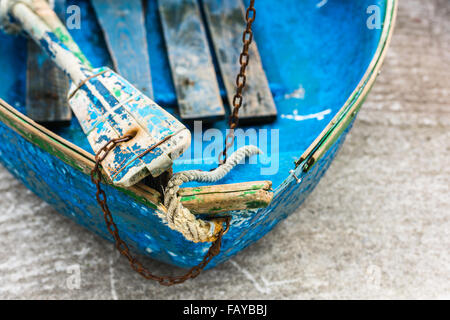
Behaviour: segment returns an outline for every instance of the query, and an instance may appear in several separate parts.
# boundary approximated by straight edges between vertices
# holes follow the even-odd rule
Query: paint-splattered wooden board
[[[218,185],[198,187],[184,188],[179,191],[183,205],[190,209],[192,213],[197,214],[215,215],[226,212],[262,208],[267,207],[273,199],[273,192],[271,191],[272,181],[253,181],[247,182],[223,185]]]
[[[91,71],[98,76],[89,78],[75,93],[70,101],[71,106],[93,149],[96,154],[109,140],[129,134],[135,136],[130,141],[119,143],[102,162],[102,166],[114,184],[126,187],[131,186],[150,174],[155,178],[171,167],[172,160],[180,156],[190,144],[190,133],[182,123],[143,94],[122,77],[107,68],[103,67]]]
[[[27,42],[27,64],[26,87],[26,109],[27,115],[35,121],[41,123],[66,123],[70,121],[72,117],[72,113],[67,101],[67,93],[69,84],[66,75],[60,70],[55,65],[33,40],[29,39]],[[62,20],[64,16],[65,10],[65,0],[56,0],[54,3],[54,10]]]
[[[220,69],[226,89],[229,102],[231,106],[235,92],[236,84],[236,76],[239,71],[239,58],[242,48],[242,35],[245,28],[245,11],[241,0],[229,0],[225,1],[207,0],[203,0],[203,6],[219,64]],[[247,81],[243,96],[243,104],[239,113],[240,123],[256,123],[269,122],[275,120],[277,115],[277,111],[262,64],[261,59],[255,42],[254,40],[249,50],[250,60],[247,70]]]
[[[104,33],[107,45],[116,71],[129,81],[147,96],[153,99],[153,92],[150,67],[150,63],[145,26],[142,2],[141,0],[91,0]]]
[[[224,117],[225,112],[219,89],[205,30],[202,22],[200,9],[196,0],[158,0],[159,8],[170,64],[172,76],[175,85],[180,113],[181,117],[186,120],[216,121]]]

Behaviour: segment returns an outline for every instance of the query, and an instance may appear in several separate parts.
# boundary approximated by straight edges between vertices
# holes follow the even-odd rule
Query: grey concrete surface
[[[363,298],[450,298],[450,157],[450,105],[449,101],[450,31],[450,2],[446,0],[401,0],[396,32],[382,72],[353,129],[341,152],[313,194],[299,210],[257,243],[224,264],[183,285],[167,288],[143,280],[129,269],[128,264],[115,253],[111,245],[59,215],[30,192],[4,169],[0,168],[0,297],[6,299],[181,299],[217,299],[262,298],[274,299]],[[175,273],[181,271],[146,258],[145,263],[157,273]],[[81,280],[79,290],[74,277],[79,270]]]

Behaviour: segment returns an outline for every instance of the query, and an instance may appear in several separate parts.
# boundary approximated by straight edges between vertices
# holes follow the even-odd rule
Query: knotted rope
[[[201,182],[215,182],[221,179],[227,174],[239,163],[246,157],[263,153],[260,149],[255,146],[243,146],[227,158],[226,162],[212,171],[189,170],[176,173],[169,181],[164,193],[164,205],[168,209],[163,219],[167,222],[169,227],[180,232],[189,240],[195,242],[201,242],[212,241],[216,234],[216,223],[198,219],[186,208],[181,204],[181,198],[178,194],[180,187],[183,183],[194,181]]]

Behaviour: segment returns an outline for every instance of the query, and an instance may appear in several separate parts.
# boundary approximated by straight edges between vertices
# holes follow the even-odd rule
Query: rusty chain
[[[198,265],[193,267],[183,275],[179,276],[158,276],[153,274],[143,266],[141,262],[131,255],[128,245],[120,238],[117,226],[114,221],[111,213],[107,204],[107,199],[104,191],[101,187],[101,181],[102,177],[100,165],[109,153],[117,144],[131,140],[134,137],[131,135],[127,135],[120,138],[110,140],[109,142],[98,151],[95,157],[95,164],[94,168],[91,172],[91,181],[95,184],[97,189],[96,196],[97,201],[102,210],[107,229],[114,239],[116,248],[121,254],[127,258],[133,270],[134,270],[146,279],[156,281],[165,286],[169,286],[182,283],[189,279],[197,277],[210,261],[213,257],[217,256],[220,252],[223,235],[227,232],[230,226],[230,218],[225,218],[226,225],[225,229],[221,229],[217,236],[217,238],[212,244],[203,259]]]
[[[120,238],[118,229],[107,204],[107,200],[105,192],[101,189],[101,182],[102,176],[100,167],[101,163],[109,153],[117,144],[131,140],[133,135],[125,135],[123,137],[111,140],[96,153],[95,160],[95,164],[94,168],[91,172],[91,180],[97,188],[96,199],[102,210],[107,229],[113,237],[115,242],[115,246],[120,253],[127,258],[133,270],[146,279],[157,281],[160,285],[169,286],[182,283],[189,279],[196,278],[212,259],[220,253],[223,235],[230,229],[230,217],[225,218],[226,225],[225,229],[221,229],[217,236],[217,238],[211,245],[208,251],[200,263],[187,271],[184,275],[176,276],[156,276],[143,266],[141,262],[131,255],[128,245]],[[226,137],[224,150],[219,155],[219,163],[223,164],[226,160],[228,150],[234,145],[234,130],[238,126],[239,118],[239,109],[241,108],[243,100],[242,94],[246,84],[246,69],[248,65],[250,56],[248,51],[253,39],[252,25],[256,16],[256,11],[254,7],[255,0],[250,0],[250,4],[246,11],[246,28],[242,36],[243,47],[239,58],[240,70],[236,78],[236,92],[232,100],[233,110],[229,119],[229,132]]]
[[[246,73],[246,69],[250,60],[249,49],[253,39],[252,25],[256,17],[256,9],[254,8],[255,0],[251,0],[246,12],[245,18],[246,22],[246,28],[243,33],[242,37],[243,47],[239,58],[240,68],[239,72],[236,78],[236,91],[232,101],[233,109],[229,119],[229,132],[226,137],[224,150],[220,153],[218,158],[219,164],[225,163],[228,150],[234,145],[234,129],[238,126],[239,118],[239,110],[242,106],[243,98],[242,94],[245,87],[247,78]]]

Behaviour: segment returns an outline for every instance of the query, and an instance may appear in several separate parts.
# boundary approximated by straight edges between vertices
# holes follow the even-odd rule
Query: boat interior
[[[369,14],[364,14],[369,6],[374,4],[383,9],[386,1],[376,0],[342,1],[332,0],[300,1],[296,0],[258,0],[256,20],[253,26],[254,37],[277,112],[276,119],[243,123],[239,126],[245,132],[243,140],[235,144],[256,144],[265,152],[253,162],[237,166],[219,184],[271,180],[275,191],[289,175],[290,170],[294,169],[295,163],[323,131],[347,101],[364,76],[377,50],[382,30],[365,28]],[[207,31],[210,53],[226,114],[222,119],[207,123],[185,121],[192,133],[191,146],[182,157],[174,161],[173,172],[195,169],[209,170],[217,166],[218,149],[211,146],[217,138],[222,142],[225,137],[230,110],[225,83],[213,42],[211,29],[202,9],[202,20]],[[179,104],[172,74],[157,1],[144,1],[144,16],[154,101],[176,117],[180,118]],[[26,117],[27,39],[22,36],[11,36],[0,32],[0,97]],[[94,67],[107,66],[114,68],[113,60],[101,25],[91,2],[87,0],[68,0],[66,6],[76,5],[81,8],[81,29],[68,29],[74,39]],[[42,124],[60,137],[61,141],[68,141],[92,154],[92,150],[76,118],[72,117],[71,123],[59,124]],[[239,25],[243,32],[245,24],[243,20]],[[200,183],[190,183],[185,185],[194,187]]]

